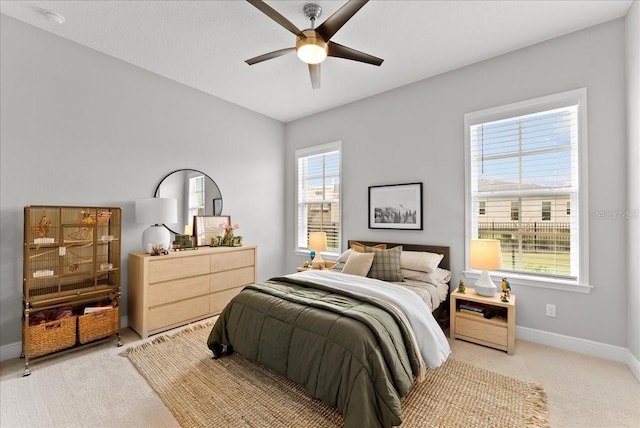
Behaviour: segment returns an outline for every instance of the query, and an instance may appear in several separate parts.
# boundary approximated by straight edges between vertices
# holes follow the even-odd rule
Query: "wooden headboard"
[[[417,251],[430,252],[444,255],[444,257],[440,263],[439,267],[450,271],[450,247],[446,246],[423,245],[417,244],[390,243],[384,242],[362,241],[358,240],[348,240],[348,247],[350,248],[352,242],[357,242],[366,246],[373,246],[379,244],[386,244],[387,248],[392,248],[398,246],[402,246],[405,251]]]

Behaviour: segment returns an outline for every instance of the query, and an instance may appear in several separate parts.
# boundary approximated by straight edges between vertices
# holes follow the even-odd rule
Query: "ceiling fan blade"
[[[279,57],[290,53],[295,52],[295,48],[291,47],[293,48],[288,48],[282,49],[264,54],[244,61],[249,65],[253,65],[257,63]]]
[[[323,38],[327,43],[333,35],[357,12],[369,1],[367,0],[350,0],[337,11],[322,23],[316,30]]]
[[[302,31],[296,27],[296,26],[275,10],[261,0],[247,0],[247,1],[283,27],[295,35],[302,38],[306,38]]]
[[[308,66],[310,74],[312,86],[313,89],[319,89],[321,85],[321,67],[320,63],[316,64],[308,64]]]
[[[329,42],[327,55],[329,56],[352,60],[356,61],[370,64],[380,66],[384,60],[380,58],[374,56],[333,42]]]

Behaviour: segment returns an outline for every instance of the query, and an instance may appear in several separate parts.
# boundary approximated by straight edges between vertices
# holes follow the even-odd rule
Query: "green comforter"
[[[208,345],[216,358],[235,352],[256,363],[267,367],[303,386],[315,397],[338,409],[344,417],[345,427],[390,427],[402,423],[401,398],[408,392],[419,369],[419,356],[411,345],[408,329],[392,311],[388,311],[371,299],[351,293],[344,294],[329,287],[290,278],[272,278],[265,283],[249,285],[231,301],[221,314],[208,337]]]

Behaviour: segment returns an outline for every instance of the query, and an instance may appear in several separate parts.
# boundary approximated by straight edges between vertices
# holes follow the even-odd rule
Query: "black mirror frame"
[[[160,188],[163,182],[169,177],[173,174],[184,171],[192,171],[203,175],[204,177],[212,182],[218,190],[220,194],[219,202],[220,201],[219,207],[214,202],[213,211],[213,215],[221,215],[223,207],[223,200],[222,193],[219,187],[215,181],[207,174],[199,170],[194,169],[190,168],[182,168],[173,171],[165,175],[160,181],[156,187],[154,193],[154,197],[159,197]],[[182,235],[182,232],[177,232],[173,230],[165,224],[162,225],[172,233],[176,235]]]

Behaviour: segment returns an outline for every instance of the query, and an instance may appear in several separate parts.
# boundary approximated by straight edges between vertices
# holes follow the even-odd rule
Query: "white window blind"
[[[308,250],[308,232],[324,231],[327,235],[327,245],[329,253],[339,253],[341,246],[340,226],[341,214],[340,178],[341,172],[341,145],[339,142],[296,151],[297,179],[297,221],[296,246],[297,250]]]
[[[193,219],[194,215],[205,215],[205,180],[203,175],[200,175],[189,178],[189,187],[188,191],[189,207],[189,215],[188,219]]]
[[[581,116],[579,107],[587,101],[571,91],[561,96],[535,100],[466,116],[468,147],[468,183],[467,208],[469,223],[468,239],[497,239],[501,241],[503,271],[533,276],[541,276],[576,282],[581,275],[581,258],[586,257],[581,249],[581,240],[586,240],[586,230],[580,227],[580,210],[570,210],[566,208],[580,206],[581,198],[586,192],[581,190],[580,157]]]

